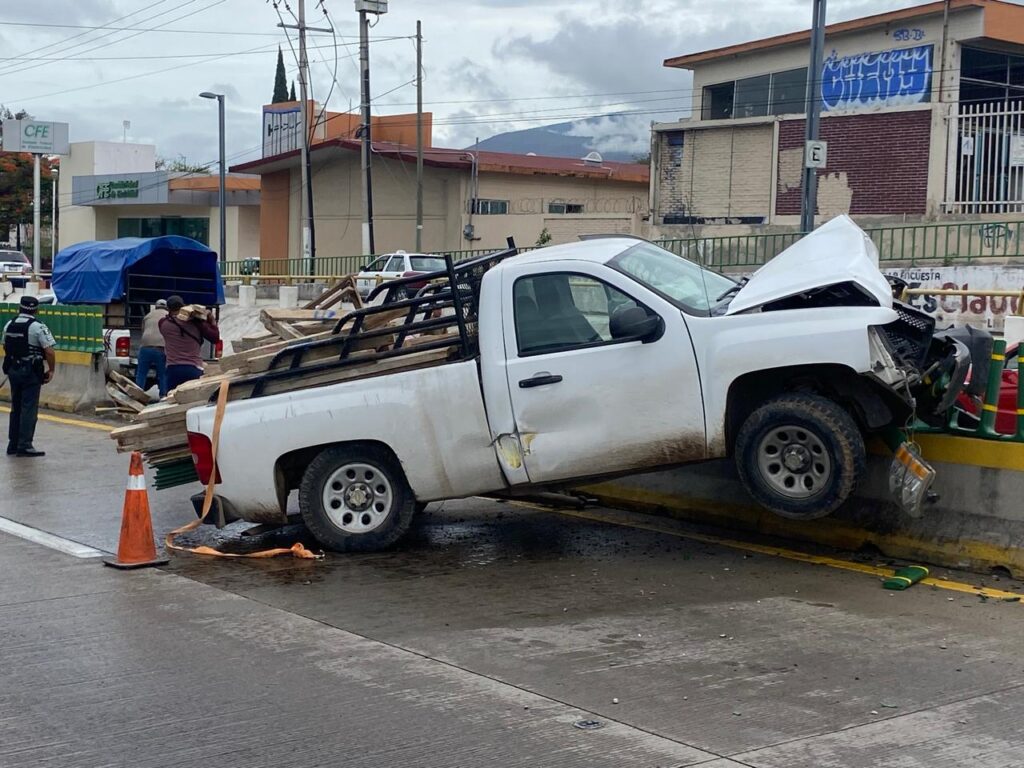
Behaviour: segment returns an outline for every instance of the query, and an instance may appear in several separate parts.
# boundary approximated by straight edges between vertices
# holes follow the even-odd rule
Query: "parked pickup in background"
[[[228,403],[222,420],[216,466],[211,459],[215,407],[200,406],[187,412],[187,428],[200,480],[216,477],[216,496],[227,519],[284,524],[290,492],[298,490],[298,508],[307,526],[323,545],[334,550],[375,550],[393,544],[406,530],[415,511],[427,502],[484,494],[512,494],[570,487],[595,479],[731,456],[751,497],[782,516],[807,519],[828,515],[850,496],[865,470],[865,435],[908,423],[910,415],[941,421],[960,392],[971,364],[969,347],[953,336],[935,334],[931,318],[894,300],[871,242],[850,219],[840,216],[793,246],[746,280],[736,282],[642,240],[618,237],[592,239],[505,258],[484,271],[472,298],[479,332],[469,353],[435,366]]]

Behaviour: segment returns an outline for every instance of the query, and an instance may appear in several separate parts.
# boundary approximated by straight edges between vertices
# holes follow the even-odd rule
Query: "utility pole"
[[[416,79],[417,87],[417,144],[416,189],[417,193],[416,208],[416,227],[415,248],[416,252],[422,252],[423,215],[423,152],[424,148],[423,125],[422,33],[421,21],[417,20],[416,44],[417,54],[417,75]]]
[[[41,155],[34,152],[33,189],[34,202],[33,207],[33,266],[35,274],[35,279],[38,280],[41,269],[40,236],[41,190],[40,161]]]
[[[826,0],[814,0],[813,23],[811,32],[810,61],[807,80],[806,115],[806,135],[802,191],[801,224],[801,232],[809,232],[813,230],[817,203],[817,169],[824,166],[824,154],[821,153],[820,161],[813,158],[815,144],[819,138],[821,102],[821,88],[826,10]]]
[[[375,245],[373,221],[373,204],[371,167],[372,163],[371,103],[369,59],[369,14],[381,15],[387,12],[388,0],[355,0],[355,9],[359,15],[360,37],[361,111],[361,150],[362,194],[364,214],[362,228],[362,246],[364,254],[370,255],[375,253]]]
[[[308,27],[305,23],[305,0],[297,0],[298,7],[297,24],[291,25],[280,23],[278,27],[297,30],[299,35],[299,44],[300,122],[301,137],[300,146],[300,167],[302,189],[299,204],[302,235],[302,258],[307,263],[310,275],[315,273],[313,262],[315,258],[315,231],[313,213],[313,190],[311,184],[311,165],[309,153],[311,139],[310,110],[308,102],[308,92],[309,70],[306,45],[306,34],[308,30],[329,33],[334,30]]]

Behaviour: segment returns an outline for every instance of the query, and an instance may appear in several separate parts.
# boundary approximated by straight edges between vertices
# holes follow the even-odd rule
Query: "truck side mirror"
[[[661,317],[656,314],[650,313],[642,307],[635,306],[627,308],[621,308],[614,312],[610,320],[610,332],[613,339],[636,339],[646,343],[654,341],[661,337],[664,331],[664,322]]]

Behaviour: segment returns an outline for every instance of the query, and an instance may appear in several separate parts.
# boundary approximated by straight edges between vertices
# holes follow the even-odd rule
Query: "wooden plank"
[[[120,390],[130,397],[144,405],[147,405],[153,402],[153,398],[133,381],[114,370],[107,370],[107,376],[108,380],[113,382]]]
[[[137,412],[144,410],[145,406],[125,394],[111,383],[107,383],[106,390],[109,397],[116,403],[121,406],[129,408]]]
[[[296,379],[277,382],[268,382],[265,388],[265,394],[275,394],[336,384],[358,379],[371,378],[386,374],[419,369],[442,364],[448,356],[449,349],[438,349],[381,360],[377,360],[367,365],[362,365],[325,372],[321,374],[312,374]]]
[[[242,364],[254,357],[275,353],[287,347],[307,342],[327,338],[332,335],[329,330],[311,336],[307,336],[300,340],[280,340],[221,357],[221,365],[224,370],[229,370],[235,368],[242,368]]]

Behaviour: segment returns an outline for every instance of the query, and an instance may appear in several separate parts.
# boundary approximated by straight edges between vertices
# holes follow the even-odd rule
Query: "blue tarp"
[[[166,236],[153,238],[123,238],[114,240],[77,243],[56,253],[53,266],[52,287],[59,302],[70,304],[80,303],[101,304],[123,300],[129,288],[134,295],[131,300],[148,303],[176,294],[181,295],[185,302],[210,306],[224,304],[224,292],[216,253],[197,241],[181,236]]]

